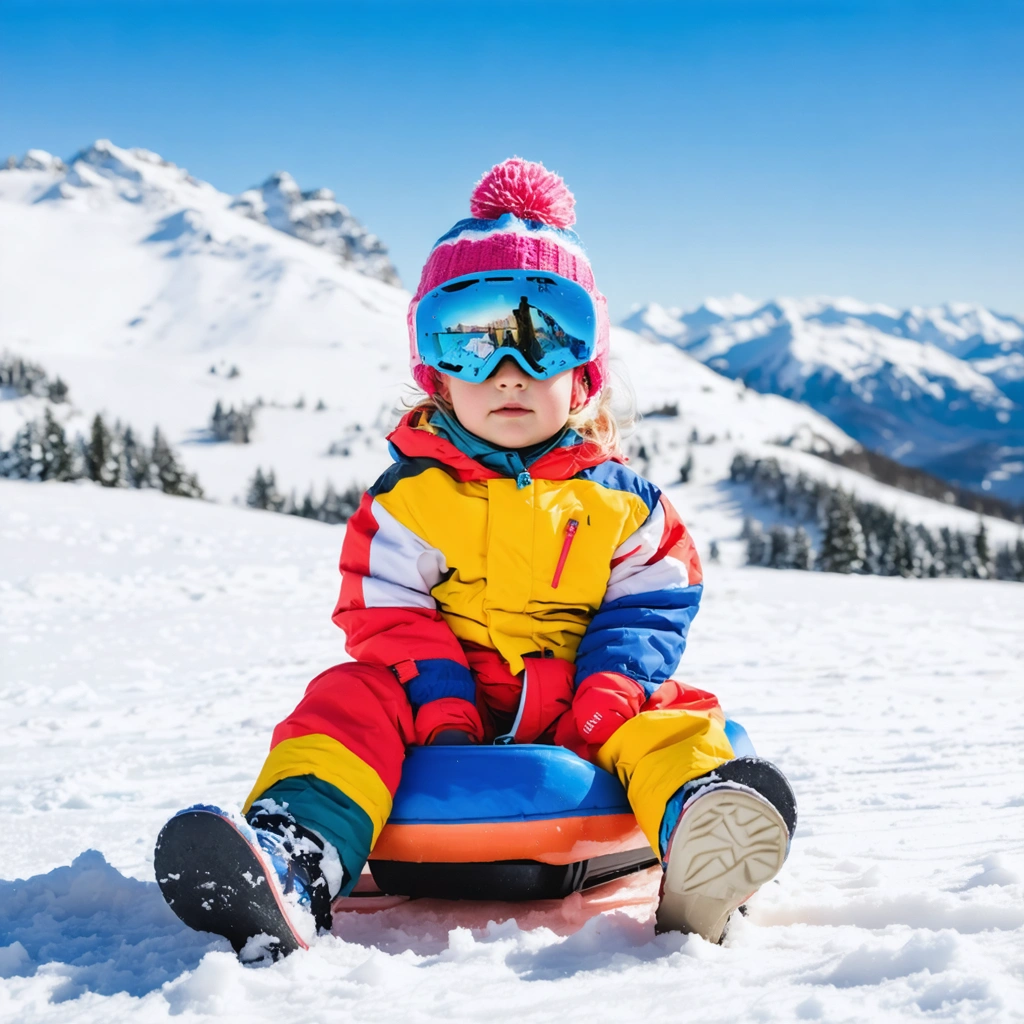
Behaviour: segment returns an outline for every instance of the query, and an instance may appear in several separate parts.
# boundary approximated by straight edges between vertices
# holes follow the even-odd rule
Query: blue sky
[[[413,286],[428,248],[467,208],[472,183],[494,162],[513,154],[542,161],[562,174],[577,196],[578,228],[617,319],[643,301],[692,305],[708,294],[843,294],[900,305],[965,299],[1024,314],[1024,4],[1017,2],[776,2],[772,0],[648,3],[507,0],[503,3],[316,3],[169,2],[97,3],[5,0],[0,6],[0,152],[42,147],[65,157],[97,137],[155,150],[226,191],[238,192],[278,169],[289,169],[304,188],[327,186],[388,244],[406,286]]]

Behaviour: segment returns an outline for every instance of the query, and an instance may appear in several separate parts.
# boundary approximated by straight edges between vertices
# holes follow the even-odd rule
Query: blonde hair
[[[589,399],[583,406],[571,410],[566,424],[582,437],[584,441],[597,447],[603,458],[623,457],[621,444],[623,432],[633,426],[635,421],[635,411],[630,387],[625,382],[622,388],[625,400],[622,408],[616,408],[616,390],[607,384],[595,398]],[[404,403],[406,409],[411,412],[428,412],[436,408],[454,417],[455,412],[450,400],[445,397],[439,387],[431,395],[415,385],[410,400]]]

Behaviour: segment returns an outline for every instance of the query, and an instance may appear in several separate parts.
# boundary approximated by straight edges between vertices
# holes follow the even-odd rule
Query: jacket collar
[[[388,440],[401,456],[408,458],[428,458],[443,462],[459,481],[499,479],[504,475],[479,463],[432,429],[423,410],[415,409],[403,416],[395,430],[388,436]],[[536,479],[562,480],[571,478],[584,470],[608,461],[623,461],[614,457],[610,459],[598,446],[590,442],[556,448],[540,458],[529,467],[530,475]]]

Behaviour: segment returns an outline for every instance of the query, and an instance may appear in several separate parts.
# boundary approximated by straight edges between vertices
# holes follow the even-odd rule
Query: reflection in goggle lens
[[[592,356],[595,338],[595,313],[593,299],[581,286],[557,276],[515,272],[508,275],[464,278],[449,282],[422,299],[416,317],[421,359],[444,372],[471,380],[483,380],[504,356],[512,356],[529,374],[544,379],[571,367],[585,364]]]

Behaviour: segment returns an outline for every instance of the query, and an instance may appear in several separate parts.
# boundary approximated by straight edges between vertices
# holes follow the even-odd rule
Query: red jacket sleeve
[[[410,698],[417,704],[442,697],[458,696],[473,700],[472,680],[463,648],[440,613],[431,591],[448,572],[444,556],[392,515],[368,491],[347,525],[340,561],[342,579],[340,594],[332,619],[346,634],[346,650],[355,659],[387,667],[395,667],[403,683],[419,675],[416,695],[410,686]],[[402,664],[415,661],[415,667]]]

